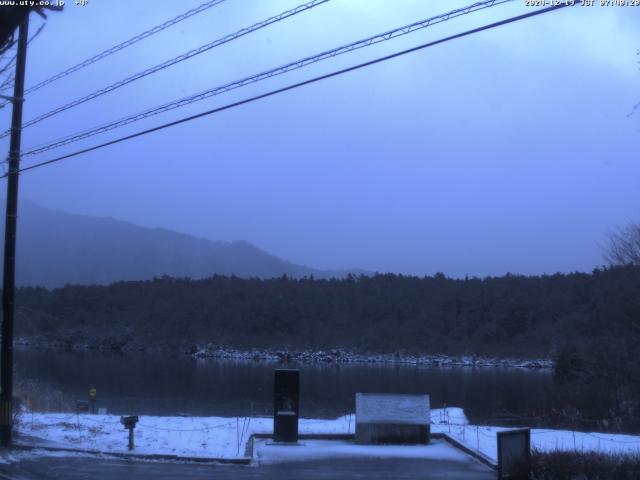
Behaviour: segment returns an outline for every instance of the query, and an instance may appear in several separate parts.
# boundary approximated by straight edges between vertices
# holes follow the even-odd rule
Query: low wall
[[[402,444],[406,445],[411,444],[425,444],[429,443],[430,435],[430,425],[407,424],[381,423],[356,423],[356,431],[355,440],[357,444]]]

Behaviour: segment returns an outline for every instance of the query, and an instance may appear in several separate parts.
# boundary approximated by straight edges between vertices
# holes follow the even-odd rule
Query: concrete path
[[[274,446],[265,441],[256,443],[255,457],[257,465],[246,466],[146,461],[108,458],[103,456],[51,456],[46,453],[20,452],[7,454],[6,459],[9,463],[0,463],[0,480],[44,480],[55,479],[64,480],[89,479],[93,480],[132,479],[217,479],[221,480],[244,479],[320,479],[324,480],[343,479],[397,479],[402,480],[419,479],[495,480],[496,475],[494,471],[442,441],[427,446],[411,447],[362,447],[343,442],[309,441],[303,446]]]
[[[318,460],[257,466],[228,466],[131,461],[99,458],[82,458],[40,457],[31,459],[25,459],[16,463],[0,465],[0,480],[65,480],[88,479],[96,480],[149,479],[169,480],[182,479],[217,479],[222,480],[267,479],[321,479],[325,480],[352,479],[408,480],[420,479],[495,480],[496,474],[478,463],[473,464],[447,461],[438,462],[416,459],[358,459]]]

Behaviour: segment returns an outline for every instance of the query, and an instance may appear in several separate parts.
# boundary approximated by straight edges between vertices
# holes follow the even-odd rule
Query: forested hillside
[[[627,340],[630,334],[637,335],[640,323],[640,267],[619,267],[592,272],[535,277],[511,276],[488,278],[450,279],[441,274],[423,278],[395,275],[351,277],[342,280],[292,279],[285,277],[267,280],[217,276],[201,280],[162,278],[149,281],[115,283],[109,286],[69,286],[51,291],[40,288],[20,288],[17,299],[18,320],[16,327],[19,335],[31,337],[45,334],[50,338],[111,348],[132,348],[156,346],[187,348],[208,343],[246,348],[335,348],[393,352],[398,350],[434,353],[467,353],[485,355],[522,355],[551,356],[564,347],[584,346],[594,339],[610,342]]]

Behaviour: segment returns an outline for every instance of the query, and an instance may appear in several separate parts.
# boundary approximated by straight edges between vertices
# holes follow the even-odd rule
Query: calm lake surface
[[[447,406],[463,407],[472,421],[488,421],[507,416],[516,416],[538,411],[553,397],[552,371],[501,368],[437,367],[422,367],[406,365],[334,364],[304,364],[288,365],[272,363],[195,360],[188,357],[170,357],[154,355],[124,355],[93,352],[67,352],[18,349],[15,353],[16,394],[36,411],[73,411],[76,400],[87,400],[90,384],[97,389],[98,405],[115,414],[244,416],[272,414],[273,371],[277,368],[299,368],[301,372],[301,413],[303,417],[331,418],[354,411],[354,396],[356,392],[405,393],[430,393],[432,409]]]

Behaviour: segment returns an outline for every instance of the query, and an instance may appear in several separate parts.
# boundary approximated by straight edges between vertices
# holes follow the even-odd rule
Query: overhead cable
[[[25,167],[17,171],[2,175],[0,178],[5,178],[10,175],[38,168],[93,151],[139,137],[200,118],[276,95],[288,91],[341,75],[418,51],[453,40],[544,14],[578,4],[570,0],[565,2],[482,26],[391,54],[349,67],[293,84],[209,110],[128,135],[106,142]]]
[[[331,58],[417,31],[442,22],[473,12],[509,2],[514,0],[485,0],[391,30],[288,63],[284,65],[268,70],[176,100],[164,104],[117,120],[34,147],[26,149],[22,156],[38,154],[73,143],[147,118],[156,115],[225,93],[238,88],[298,69]]]
[[[142,78],[167,68],[217,47],[255,31],[266,27],[270,25],[308,10],[317,6],[328,2],[330,0],[314,0],[303,4],[233,33],[206,44],[142,71],[114,83],[36,117],[31,120],[24,123],[22,127],[24,129],[53,116],[122,87]],[[10,128],[1,134],[0,139],[10,134]]]
[[[182,21],[187,19],[219,4],[227,0],[210,0],[161,24],[156,26],[122,42],[99,53],[42,81],[26,90],[25,94],[31,93],[73,73],[105,58],[115,53]]]

